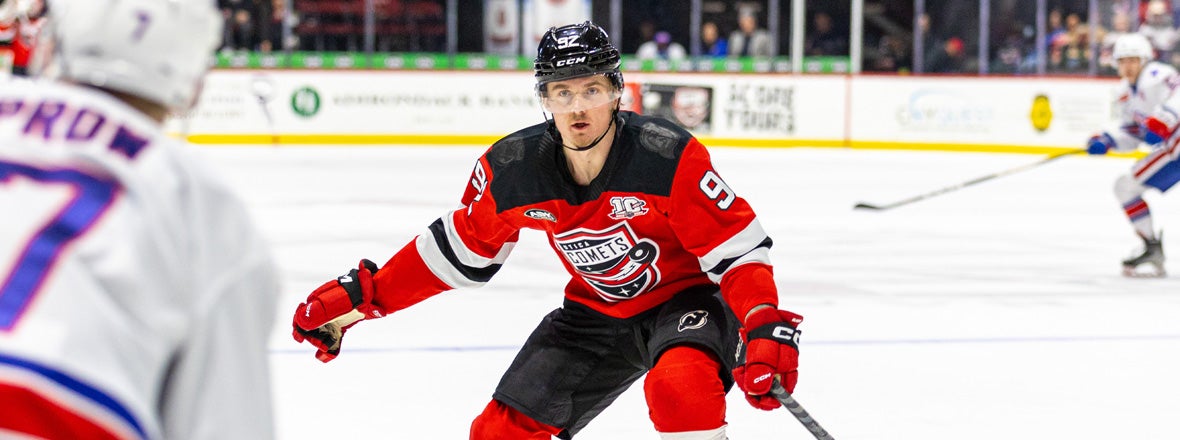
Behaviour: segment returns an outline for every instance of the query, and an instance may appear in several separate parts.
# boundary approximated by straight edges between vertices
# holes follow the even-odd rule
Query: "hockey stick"
[[[251,80],[250,88],[259,105],[267,124],[271,139],[271,145],[275,147],[279,146],[279,136],[272,116],[268,106],[269,102],[273,96],[274,88],[270,81],[267,77],[259,75]]]
[[[858,209],[873,210],[877,211],[886,210],[920,201],[994,179],[1034,168],[1067,156],[1086,152],[1086,149],[1075,149],[1051,155],[1039,161],[979,177],[968,181],[891,203],[882,205],[876,205],[862,202],[855,205],[853,209]]]
[[[777,377],[775,378],[771,389],[771,393],[785,408],[791,412],[800,423],[804,425],[813,436],[818,440],[833,440],[835,439],[814,419],[810,415],[784,388],[781,384]]]

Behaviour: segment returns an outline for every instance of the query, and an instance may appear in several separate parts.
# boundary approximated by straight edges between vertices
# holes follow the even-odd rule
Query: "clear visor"
[[[589,110],[612,102],[621,96],[621,91],[607,85],[593,83],[583,86],[577,86],[573,87],[562,84],[549,84],[546,91],[541,94],[541,105],[547,111],[554,114],[579,112]]]

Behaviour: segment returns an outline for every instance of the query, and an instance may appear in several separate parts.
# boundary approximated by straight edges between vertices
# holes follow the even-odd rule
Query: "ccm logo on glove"
[[[792,328],[783,326],[779,326],[774,328],[772,335],[773,338],[789,342],[797,347],[799,340],[800,332],[798,332]]]

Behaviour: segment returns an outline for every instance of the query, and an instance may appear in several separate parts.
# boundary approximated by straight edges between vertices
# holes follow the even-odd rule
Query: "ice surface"
[[[1123,279],[1119,262],[1139,244],[1112,194],[1113,179],[1131,165],[1131,159],[1074,157],[886,212],[852,211],[855,202],[887,203],[1041,159],[1030,155],[816,149],[712,149],[716,169],[731,187],[751,202],[776,244],[771,253],[784,307],[804,315],[800,381],[795,396],[834,437],[842,440],[1175,439],[1180,433],[1180,279]],[[361,256],[383,262],[442,213],[457,206],[469,173],[483,148],[457,147],[212,147],[203,149],[239,188],[273,243],[285,284],[271,342],[277,430],[281,439],[466,439],[470,419],[481,411],[516,350],[543,315],[560,304],[564,273],[540,234],[527,232],[499,275],[482,289],[448,292],[382,320],[361,323],[349,332],[341,357],[327,365],[314,360],[311,347],[290,340],[290,314],[313,287],[352,268]],[[641,385],[636,384],[578,436],[578,440],[658,438],[647,417]],[[729,435],[733,440],[812,438],[787,411],[764,412],[748,407],[737,390],[729,393]],[[1148,193],[1157,226],[1180,236],[1180,199]]]

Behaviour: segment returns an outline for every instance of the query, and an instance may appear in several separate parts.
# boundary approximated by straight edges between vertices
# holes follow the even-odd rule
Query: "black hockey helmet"
[[[541,38],[534,63],[535,77],[537,81],[536,90],[544,93],[546,83],[600,74],[605,75],[617,89],[623,89],[623,79],[620,69],[620,53],[610,40],[604,29],[589,21],[578,24],[574,24],[550,28]]]

